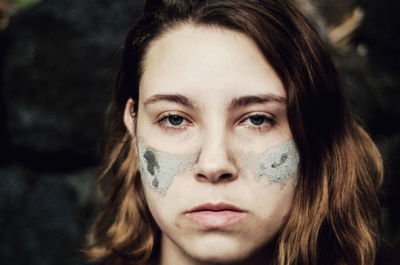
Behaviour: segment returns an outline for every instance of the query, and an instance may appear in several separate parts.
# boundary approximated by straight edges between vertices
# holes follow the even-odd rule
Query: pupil
[[[250,119],[251,123],[255,125],[259,125],[263,124],[264,120],[265,122],[265,117],[261,116],[254,116],[250,117]]]
[[[169,116],[168,119],[169,123],[172,125],[176,126],[180,125],[183,121],[183,118],[179,116],[175,115],[171,115],[173,116]]]

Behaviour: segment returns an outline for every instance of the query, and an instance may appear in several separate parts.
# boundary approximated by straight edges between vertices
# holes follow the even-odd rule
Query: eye
[[[167,114],[163,116],[156,122],[159,123],[161,127],[179,129],[192,124],[188,121],[188,120],[183,117],[179,115],[173,114]]]
[[[184,120],[184,118],[180,116],[176,115],[170,115],[172,116],[168,116],[166,119],[169,123],[170,124],[173,126],[178,126],[182,124]]]
[[[274,119],[272,116],[268,116],[264,114],[256,114],[249,116],[241,122],[241,125],[257,128],[262,128],[270,126],[274,124]]]
[[[256,116],[251,116],[249,119],[250,122],[254,125],[259,126],[263,124],[263,123],[267,121],[266,117],[264,116],[258,115],[254,115]]]

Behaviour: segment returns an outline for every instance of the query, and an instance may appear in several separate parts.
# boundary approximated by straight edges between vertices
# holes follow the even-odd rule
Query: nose
[[[228,140],[225,133],[221,131],[214,133],[209,133],[205,135],[199,157],[197,163],[195,171],[195,178],[200,182],[222,183],[226,183],[235,180],[238,176],[238,170],[232,155],[228,150]]]

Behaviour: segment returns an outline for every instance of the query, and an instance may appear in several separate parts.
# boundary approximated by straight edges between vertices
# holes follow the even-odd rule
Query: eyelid
[[[259,129],[264,127],[267,126],[271,126],[275,124],[276,122],[276,118],[274,114],[261,112],[252,112],[246,114],[240,119],[239,120],[238,124],[242,126],[246,126],[256,128],[254,129]],[[267,122],[260,125],[250,125],[244,124],[244,122],[254,116],[261,116],[265,118]]]
[[[261,112],[251,112],[247,113],[243,115],[238,119],[239,123],[251,117],[256,116],[263,116],[270,119],[275,119],[276,117],[275,115],[271,113]]]
[[[193,126],[193,123],[190,118],[186,115],[182,113],[176,111],[172,111],[168,112],[164,112],[157,116],[156,121],[156,122],[161,128],[166,129],[182,130],[186,127],[191,126]],[[183,120],[187,122],[186,124],[176,125],[178,126],[170,125],[169,126],[161,123],[165,122],[170,116],[177,116],[183,118]]]

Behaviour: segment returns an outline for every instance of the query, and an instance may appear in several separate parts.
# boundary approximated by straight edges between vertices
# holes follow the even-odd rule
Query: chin
[[[255,246],[250,245],[248,241],[243,240],[243,241],[236,240],[222,236],[218,235],[211,235],[204,238],[198,239],[191,241],[191,244],[186,244],[182,247],[186,253],[193,258],[201,262],[213,264],[227,264],[241,261],[246,259],[250,256],[255,252]]]
[[[242,261],[246,259],[249,255],[240,254],[236,252],[231,251],[215,250],[216,249],[204,252],[194,251],[196,253],[189,253],[192,257],[194,259],[202,263],[209,264],[230,264]]]

